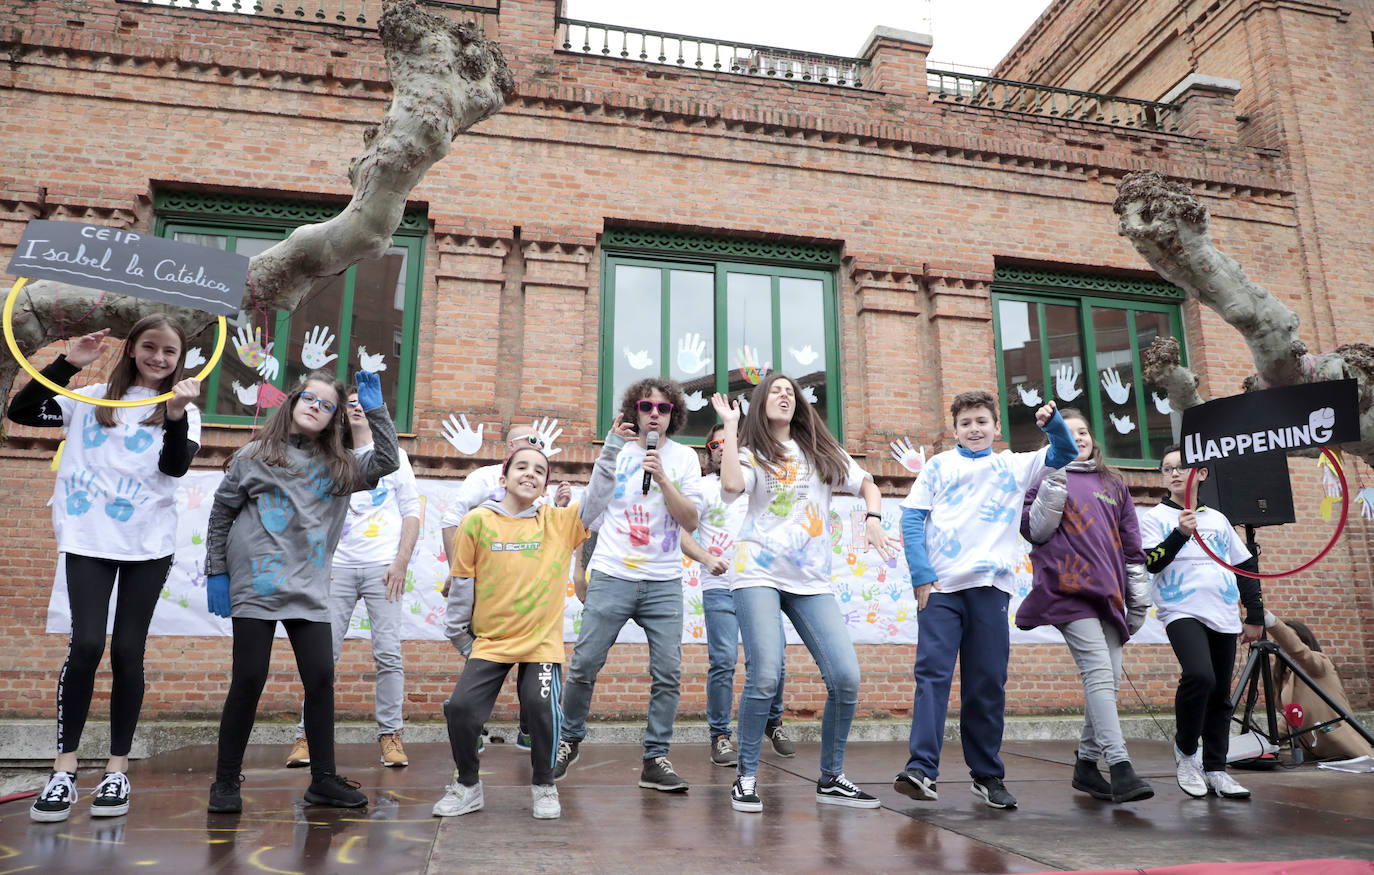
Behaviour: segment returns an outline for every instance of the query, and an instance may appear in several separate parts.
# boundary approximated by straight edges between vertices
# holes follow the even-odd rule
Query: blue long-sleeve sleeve
[[[925,528],[930,511],[922,508],[903,507],[901,520],[905,554],[913,587],[936,581],[937,577],[929,561],[926,547]]]
[[[1057,469],[1062,468],[1077,458],[1078,449],[1073,435],[1057,409],[1050,419],[1042,429],[1049,438],[1050,446],[1046,461],[1047,466]]]

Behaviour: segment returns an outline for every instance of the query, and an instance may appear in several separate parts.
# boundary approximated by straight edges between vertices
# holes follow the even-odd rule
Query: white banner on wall
[[[875,551],[862,551],[853,533],[862,530],[865,521],[862,499],[836,496],[828,524],[834,553],[832,571],[835,596],[855,644],[914,644],[917,636],[916,607],[903,555],[884,562]],[[216,471],[191,471],[183,479],[177,498],[179,515],[176,558],[154,614],[149,634],[195,636],[230,635],[230,621],[213,616],[206,609],[205,536],[213,495],[223,475]],[[440,591],[447,573],[447,558],[443,554],[439,523],[461,481],[417,479],[423,509],[420,538],[412,555],[403,598],[403,639],[443,640],[445,601]],[[701,567],[689,560],[683,569],[684,643],[706,644],[700,584]],[[70,633],[70,616],[63,563],[58,562],[48,613],[47,632],[64,634]],[[574,595],[570,576],[564,613],[564,641],[577,641],[583,608]],[[1029,545],[1022,542],[1027,554],[1016,573],[1014,590],[1008,614],[1011,618],[1032,584]],[[1025,631],[1011,627],[1011,643],[1057,643],[1063,640],[1053,627]],[[900,508],[898,499],[883,499],[883,527],[900,538]],[[1133,642],[1164,643],[1168,641],[1151,608],[1149,620]],[[351,620],[348,637],[371,637],[365,608],[360,601]],[[631,622],[620,631],[619,642],[645,642],[643,631]],[[785,623],[789,643],[801,643],[790,623]],[[108,621],[112,630],[113,608]]]

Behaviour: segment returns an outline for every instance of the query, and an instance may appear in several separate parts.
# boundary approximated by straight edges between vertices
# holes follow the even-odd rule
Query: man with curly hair
[[[643,629],[648,643],[651,683],[640,787],[668,792],[686,792],[689,784],[676,774],[667,758],[680,692],[682,623],[682,536],[696,530],[701,474],[697,453],[670,438],[686,424],[687,410],[680,385],[667,379],[648,378],[628,386],[621,400],[621,418],[636,425],[637,440],[627,443],[617,457],[615,493],[597,525],[599,536],[590,564],[583,618],[564,687],[563,718],[554,771],[554,780],[561,780],[578,757],[596,679],[621,628],[631,619]],[[646,438],[657,433],[656,447],[649,448]]]

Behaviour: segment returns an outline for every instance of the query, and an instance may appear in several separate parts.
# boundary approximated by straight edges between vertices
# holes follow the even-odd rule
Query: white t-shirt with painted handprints
[[[615,492],[606,510],[592,528],[598,530],[598,541],[588,569],[616,578],[628,580],[669,580],[682,578],[681,528],[668,512],[659,485],[651,480],[648,496],[642,494],[644,449],[635,441],[626,444],[617,457]],[[664,471],[679,493],[695,505],[701,505],[701,482],[700,463],[695,451],[668,438],[658,448]]]

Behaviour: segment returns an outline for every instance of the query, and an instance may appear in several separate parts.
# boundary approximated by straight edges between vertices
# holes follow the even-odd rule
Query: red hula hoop
[[[1209,558],[1219,565],[1235,574],[1262,579],[1275,579],[1294,575],[1307,569],[1322,559],[1333,547],[1341,535],[1346,524],[1349,508],[1349,495],[1346,477],[1338,459],[1327,447],[1322,446],[1322,453],[1338,476],[1342,490],[1342,497],[1340,517],[1332,537],[1317,555],[1304,564],[1287,571],[1265,573],[1244,571],[1225,562],[1214,553],[1195,530],[1192,538]],[[1185,488],[1185,510],[1192,510],[1191,499],[1198,468],[1194,467],[1190,471],[1189,477]]]

